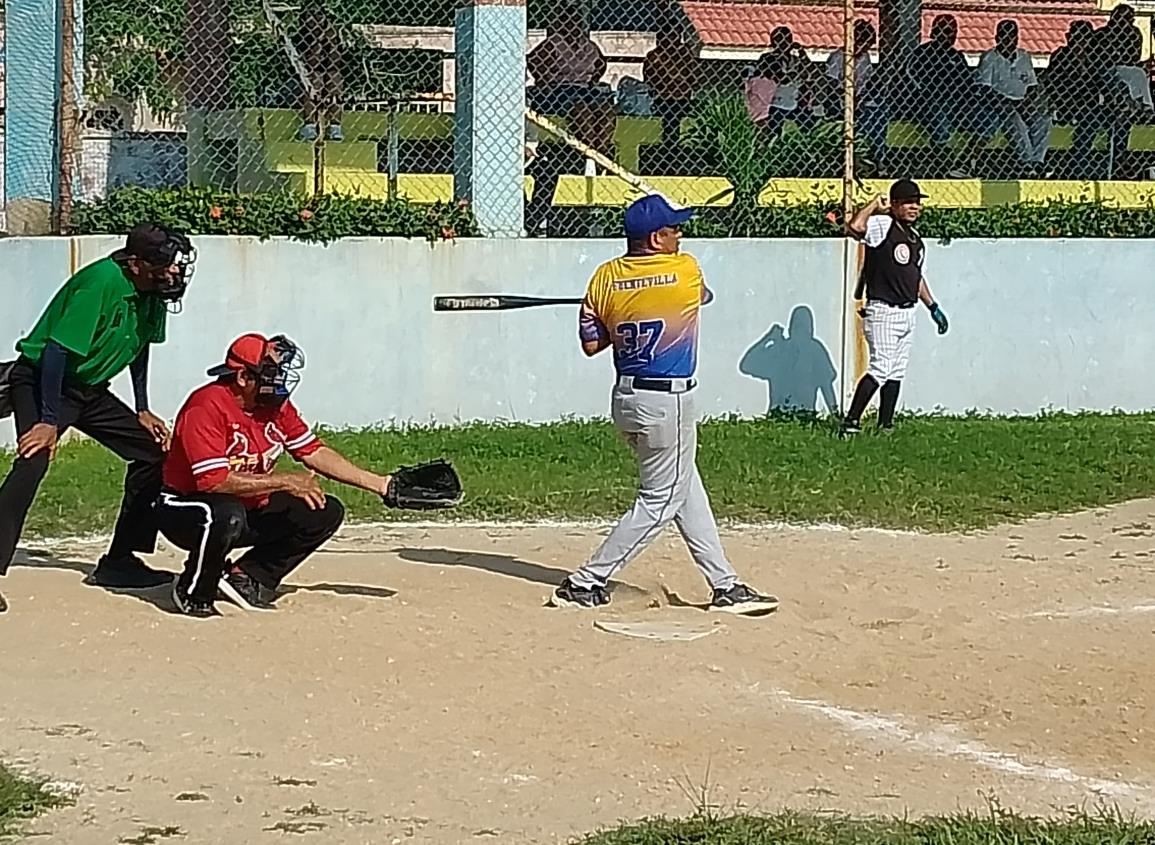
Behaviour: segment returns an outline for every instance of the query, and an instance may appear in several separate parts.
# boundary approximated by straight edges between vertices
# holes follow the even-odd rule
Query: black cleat
[[[710,610],[742,615],[763,615],[776,610],[779,604],[777,597],[760,595],[744,584],[737,583],[727,590],[715,589],[709,606]]]
[[[590,589],[574,585],[568,577],[555,590],[550,599],[549,605],[555,607],[593,609],[610,603],[610,597],[608,591],[601,586]]]
[[[172,573],[155,570],[149,567],[135,555],[129,555],[113,559],[105,555],[100,558],[96,567],[88,577],[86,583],[97,586],[118,589],[152,589],[172,583],[174,577]]]
[[[843,421],[839,429],[839,438],[845,438],[861,433],[861,427],[860,423],[853,421]]]
[[[0,613],[6,612],[8,609],[8,604],[5,598],[0,594]]]
[[[235,569],[222,577],[219,583],[219,590],[225,597],[245,610],[262,611],[275,610],[274,603],[276,597],[276,590],[265,586],[258,583],[242,570]]]
[[[215,608],[214,602],[195,598],[188,595],[179,581],[174,581],[172,597],[178,612],[184,615],[196,618],[208,618],[221,616],[220,612]]]

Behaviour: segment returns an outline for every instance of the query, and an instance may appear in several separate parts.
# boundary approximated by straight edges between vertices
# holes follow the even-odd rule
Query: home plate
[[[705,628],[676,621],[650,621],[618,622],[602,620],[595,620],[593,624],[595,628],[611,633],[639,638],[666,641],[691,641],[705,637],[718,631],[720,626],[716,625]]]

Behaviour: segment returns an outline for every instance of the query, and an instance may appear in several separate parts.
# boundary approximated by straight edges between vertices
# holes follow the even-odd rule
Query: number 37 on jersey
[[[664,321],[659,319],[638,321],[628,321],[619,323],[614,327],[616,358],[620,364],[645,364],[651,362],[665,327]]]

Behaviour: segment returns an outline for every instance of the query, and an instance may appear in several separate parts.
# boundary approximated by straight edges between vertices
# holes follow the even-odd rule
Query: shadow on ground
[[[550,586],[555,586],[561,583],[570,572],[565,570],[521,559],[511,555],[494,554],[437,548],[394,548],[393,552],[406,561],[441,566],[461,566]],[[619,581],[611,581],[609,588],[611,592],[619,591],[625,594],[644,595],[646,591],[639,587]]]
[[[84,576],[83,585],[95,589],[99,589],[112,594],[127,596],[150,604],[163,612],[175,614],[177,610],[171,596],[171,583],[147,590],[125,590],[88,584],[87,579],[95,567],[94,563],[78,560],[57,557],[46,551],[37,549],[18,549],[12,565],[36,569],[54,569],[77,573]],[[281,595],[300,593],[326,593],[342,596],[352,596],[375,599],[387,599],[397,595],[395,590],[376,586],[353,584],[320,582],[311,584],[285,584],[277,591]],[[178,573],[173,572],[174,579]]]

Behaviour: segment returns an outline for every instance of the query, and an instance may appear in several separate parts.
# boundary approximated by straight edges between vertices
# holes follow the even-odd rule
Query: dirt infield
[[[724,532],[726,545],[743,576],[784,600],[778,614],[755,621],[669,606],[667,590],[689,601],[704,601],[704,588],[675,532],[668,533],[624,573],[611,606],[593,614],[542,607],[550,588],[599,541],[599,531],[580,527],[361,528],[348,530],[296,574],[277,614],[247,614],[222,603],[225,618],[200,622],[170,615],[166,598],[116,595],[80,583],[101,547],[70,542],[31,554],[1,585],[13,608],[0,622],[6,644],[1,679],[0,757],[76,791],[75,805],[32,822],[41,843],[324,841],[330,843],[551,843],[646,814],[686,814],[707,780],[709,802],[730,809],[826,808],[900,814],[982,807],[991,793],[1005,806],[1039,813],[1103,798],[1124,810],[1155,817],[1155,685],[1155,501],[962,536],[916,536],[864,531],[744,529]],[[595,630],[595,619],[681,621],[717,631],[693,642],[650,642]]]

